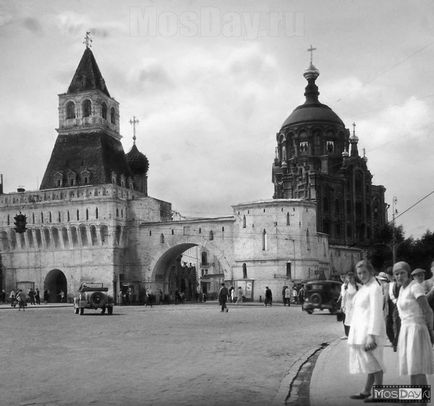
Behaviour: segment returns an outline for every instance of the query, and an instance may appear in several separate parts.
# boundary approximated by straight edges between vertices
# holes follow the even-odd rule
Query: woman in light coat
[[[350,330],[348,339],[349,351],[349,369],[352,374],[362,373],[367,375],[365,386],[359,394],[349,396],[353,399],[365,399],[365,401],[371,401],[370,395],[373,385],[382,385],[384,368],[383,359],[383,351],[385,336],[385,324],[383,314],[383,297],[381,285],[374,276],[374,270],[372,266],[369,262],[364,260],[356,263],[356,273],[362,284],[354,299],[354,306]]]
[[[341,309],[345,316],[343,321],[345,334],[347,338],[348,337],[350,329],[353,312],[354,304],[354,298],[361,285],[356,282],[354,272],[349,271],[347,274],[344,282],[341,287]]]
[[[410,274],[411,270],[409,264],[403,261],[396,263],[393,267],[393,272],[397,282],[401,284],[401,288],[397,302],[398,309],[401,320],[401,328],[398,341],[399,375],[410,375],[410,385],[427,385],[427,374],[433,374],[432,340],[434,340],[433,325],[433,314],[425,296],[424,287],[415,280],[411,281]]]

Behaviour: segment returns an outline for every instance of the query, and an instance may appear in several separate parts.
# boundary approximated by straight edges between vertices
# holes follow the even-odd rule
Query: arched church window
[[[107,119],[107,104],[103,102],[102,105],[101,110],[101,114],[103,119]]]
[[[160,243],[164,243],[164,234],[161,234],[160,237]]]
[[[214,239],[214,235],[212,229],[209,233],[209,240],[213,240]]]
[[[243,215],[243,228],[246,228],[246,217],[247,216]]]
[[[72,119],[76,117],[75,110],[75,106],[74,102],[70,101],[66,104],[66,119]]]
[[[116,110],[112,107],[110,111],[110,120],[112,124],[115,124],[116,122],[115,111]]]
[[[246,263],[243,263],[242,267],[243,273],[243,279],[247,279],[247,268]]]
[[[202,251],[201,256],[201,265],[204,266],[208,265],[207,253],[206,251]]]
[[[82,116],[85,117],[89,117],[91,114],[91,102],[89,99],[85,99],[82,105]]]
[[[300,153],[308,153],[309,146],[309,142],[307,141],[301,141],[299,145],[299,149]]]
[[[286,215],[286,223],[289,227],[290,223],[290,216],[289,211]]]
[[[329,154],[330,153],[334,152],[334,141],[332,141],[328,140],[326,143],[326,150]]]

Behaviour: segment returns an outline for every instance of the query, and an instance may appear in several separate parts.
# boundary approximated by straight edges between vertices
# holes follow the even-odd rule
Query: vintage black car
[[[335,314],[339,309],[338,299],[339,299],[341,287],[341,282],[330,280],[317,280],[306,282],[304,286],[305,290],[304,295],[304,301],[302,307],[303,310],[312,315],[314,309],[328,309],[330,313]]]
[[[112,296],[108,295],[108,288],[104,287],[102,283],[87,282],[83,282],[80,286],[77,294],[74,298],[74,310],[75,314],[84,315],[84,309],[101,309],[101,313],[104,314],[107,308],[107,312],[110,316],[113,312],[114,301]]]

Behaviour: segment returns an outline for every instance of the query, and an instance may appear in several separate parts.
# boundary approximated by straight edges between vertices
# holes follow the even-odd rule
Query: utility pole
[[[396,263],[396,244],[395,225],[395,215],[397,211],[396,212],[397,197],[395,196],[393,197],[392,208],[392,259],[393,263],[392,265]]]

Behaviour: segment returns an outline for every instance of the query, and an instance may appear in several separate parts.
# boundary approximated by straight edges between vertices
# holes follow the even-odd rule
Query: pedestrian
[[[241,287],[238,287],[237,295],[237,299],[236,303],[237,305],[243,302],[243,292]]]
[[[351,399],[364,399],[368,402],[372,402],[371,391],[373,385],[382,385],[384,368],[383,359],[383,353],[385,330],[385,326],[383,312],[383,298],[382,289],[379,281],[374,277],[374,269],[370,262],[363,260],[357,263],[355,269],[358,277],[362,284],[354,298],[353,314],[351,320],[351,326],[348,337],[349,353],[349,372],[352,374],[358,374],[362,373],[367,375],[365,386],[359,394],[350,396]]]
[[[398,342],[398,363],[400,375],[410,375],[410,385],[427,385],[427,375],[433,374],[433,370],[432,343],[434,342],[433,321],[433,313],[428,303],[425,295],[423,286],[414,280],[409,279],[411,270],[409,264],[402,261],[397,263],[393,267],[393,272],[397,281],[401,284],[401,290],[398,298],[397,305],[401,320],[401,329]]]
[[[37,305],[40,305],[40,293],[38,288],[36,288],[35,295],[35,301]]]
[[[346,274],[344,282],[341,286],[341,310],[344,315],[343,323],[344,327],[345,338],[348,337],[351,325],[352,315],[353,317],[354,299],[356,294],[362,285],[356,282],[354,271],[350,271]]]
[[[294,285],[292,289],[292,298],[293,304],[297,304],[297,300],[298,294],[296,286]],[[291,299],[290,300],[291,302]]]
[[[147,307],[149,305],[152,309],[152,290],[149,288],[146,289],[146,294],[145,307]]]
[[[292,295],[291,288],[288,286],[285,287],[284,296],[284,306],[288,305],[289,308],[291,304],[291,293]]]
[[[4,289],[1,292],[0,301],[3,303],[7,302],[6,301],[6,293]]]
[[[229,290],[229,295],[231,303],[235,303],[235,290],[233,286],[231,286]]]
[[[9,299],[10,301],[11,307],[15,307],[16,305],[16,294],[14,290],[12,289],[9,295]]]
[[[59,299],[62,304],[64,302],[65,294],[63,290],[60,290],[59,295]]]
[[[43,295],[43,299],[45,304],[47,304],[49,301],[49,291],[46,289],[45,288]]]
[[[304,300],[304,296],[305,290],[304,285],[302,285],[299,290],[298,295],[298,300],[300,304],[303,304]]]
[[[425,270],[421,268],[416,268],[411,272],[411,276],[414,281],[422,285],[425,294],[429,292],[426,289],[428,288],[427,284],[423,283],[425,282]]]
[[[427,292],[431,291],[434,287],[434,261],[432,261],[431,266],[431,277],[425,280],[424,283],[425,287],[425,291]]]
[[[265,299],[264,304],[267,308],[268,305],[272,306],[272,293],[271,288],[270,290],[268,286],[266,286],[265,291]]]
[[[35,305],[35,292],[31,287],[28,292],[29,301],[31,305]]]
[[[228,290],[225,285],[226,284],[222,283],[218,295],[219,303],[221,307],[221,312],[228,312],[228,309],[226,304],[228,297]]]
[[[19,310],[19,312],[22,308],[24,312],[27,304],[26,296],[24,292],[20,289],[19,290],[16,296],[16,301],[18,302]]]
[[[389,313],[391,320],[390,319],[386,321],[386,332],[391,343],[393,348],[393,352],[397,352],[397,346],[400,329],[401,323],[397,306],[397,302],[401,286],[396,280],[396,279],[389,284]],[[392,324],[392,334],[390,337],[390,326],[388,329],[388,322]]]

